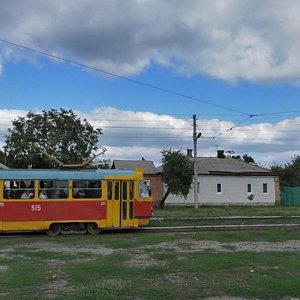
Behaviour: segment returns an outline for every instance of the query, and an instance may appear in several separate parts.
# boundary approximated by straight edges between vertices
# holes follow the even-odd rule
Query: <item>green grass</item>
[[[220,205],[212,206],[199,206],[197,210],[192,206],[170,206],[166,205],[164,209],[159,208],[155,208],[154,213],[154,217],[193,217],[204,217],[227,216],[300,216],[300,206],[289,207],[283,206],[230,206],[228,205],[224,206]]]
[[[169,219],[161,220],[151,220],[148,226],[149,227],[165,227],[188,226],[203,226],[226,225],[245,225],[268,224],[300,224],[300,218],[295,218],[293,219],[252,219],[230,220],[167,220]]]
[[[190,206],[167,206],[163,209],[159,208],[155,209],[153,218],[150,222],[148,226],[168,227],[169,226],[190,226],[213,225],[239,225],[272,224],[298,224],[300,223],[300,207],[267,206],[201,206],[197,209]],[[278,216],[282,218],[271,218],[262,220],[256,219],[221,219],[223,220],[215,219],[206,219],[210,217],[229,217],[233,216],[249,217],[254,216]],[[291,219],[290,216],[295,216],[299,217]],[[194,218],[189,220],[183,218]]]
[[[299,297],[300,293],[299,277],[300,271],[299,249],[290,252],[278,248],[278,244],[290,241],[300,242],[299,230],[259,230],[261,231],[231,232],[200,232],[184,234],[174,233],[154,233],[150,234],[130,233],[107,233],[96,236],[84,235],[69,235],[52,238],[44,236],[20,237],[0,239],[0,299],[96,299],[197,299],[220,296],[265,299],[281,299],[289,297]],[[275,243],[272,251],[256,252],[252,250],[236,251],[235,242],[254,243],[259,247],[260,243]],[[210,246],[202,249],[204,244],[218,245],[222,250]]]

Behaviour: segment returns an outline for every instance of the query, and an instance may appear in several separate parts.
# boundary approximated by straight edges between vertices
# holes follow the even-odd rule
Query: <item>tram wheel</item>
[[[49,227],[48,231],[47,229],[46,231],[47,235],[52,236],[56,236],[60,234],[61,232],[61,224],[57,223],[52,223]]]
[[[96,223],[88,223],[87,226],[87,232],[92,235],[94,235],[99,234],[101,230],[99,228]]]

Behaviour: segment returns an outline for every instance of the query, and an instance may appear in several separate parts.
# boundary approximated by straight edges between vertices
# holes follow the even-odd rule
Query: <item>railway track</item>
[[[166,221],[235,221],[237,222],[249,220],[259,220],[263,221],[268,220],[272,221],[273,220],[292,221],[299,220],[299,223],[274,223],[270,224],[266,223],[262,224],[230,224],[198,225],[172,226],[152,226],[136,228],[126,228],[106,229],[102,231],[102,234],[129,232],[151,233],[160,232],[190,232],[213,231],[230,231],[255,230],[278,229],[288,228],[293,229],[300,229],[300,216],[224,216],[220,217],[186,217],[178,218],[168,217],[164,218],[160,217],[155,217],[151,218],[151,221],[155,221],[160,223]],[[0,238],[18,238],[16,237],[29,238],[35,236],[37,237],[42,236],[46,236],[45,232],[39,231],[25,231],[23,232],[12,232],[0,233]],[[86,234],[86,232],[63,232],[62,235],[71,235]]]
[[[144,232],[189,232],[210,231],[227,231],[255,230],[278,229],[288,228],[295,229],[300,229],[300,224],[245,224],[241,224],[237,225],[214,225],[184,226],[162,227],[146,227],[138,228],[137,231]]]
[[[217,216],[213,217],[182,217],[178,218],[172,217],[154,217],[150,218],[150,220],[157,221],[164,221],[179,220],[177,221],[184,220],[182,221],[191,220],[197,220],[201,221],[210,220],[221,220],[219,221],[226,220],[260,220],[258,219],[265,220],[269,220],[267,219],[274,220],[283,219],[291,220],[295,219],[300,221],[300,216]]]
[[[289,224],[283,223],[281,224],[253,224],[221,225],[201,225],[183,226],[147,227],[134,228],[114,229],[106,229],[102,231],[102,234],[108,234],[129,232],[134,233],[146,233],[169,232],[190,232],[213,231],[237,231],[256,230],[279,229],[293,229],[300,230],[300,223],[296,224]],[[26,238],[46,236],[45,232],[15,232],[13,233],[0,233],[0,239],[9,238],[15,238],[19,237]],[[72,233],[64,233],[61,235],[65,235],[86,234],[81,232],[81,233],[74,232]]]

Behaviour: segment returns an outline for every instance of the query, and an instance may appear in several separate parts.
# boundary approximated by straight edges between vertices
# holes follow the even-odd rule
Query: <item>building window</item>
[[[200,182],[197,182],[197,192],[199,195],[200,191]]]
[[[266,194],[268,193],[268,187],[267,183],[263,183],[263,193]]]
[[[247,184],[247,193],[252,193],[252,184]]]
[[[222,184],[218,183],[217,186],[217,193],[220,194],[222,193]]]

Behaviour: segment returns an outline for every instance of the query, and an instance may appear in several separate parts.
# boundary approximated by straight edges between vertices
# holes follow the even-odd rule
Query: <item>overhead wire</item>
[[[293,114],[299,113],[300,111],[296,110],[292,111],[274,112],[255,114],[248,113],[243,111],[237,110],[227,106],[221,105],[201,99],[197,97],[190,96],[180,92],[175,91],[159,86],[151,84],[124,76],[113,73],[99,68],[93,67],[83,63],[70,59],[39,50],[23,45],[0,38],[0,42],[23,49],[29,51],[55,59],[59,60],[88,69],[98,72],[127,81],[133,83],[144,86],[148,88],[154,89],[177,96],[187,99],[195,101],[208,105],[247,116],[247,118],[237,122],[232,126],[226,130],[222,131],[218,134],[214,136],[210,137],[201,137],[204,138],[215,138],[231,131],[254,117],[258,119],[261,117],[277,116],[279,117],[284,115],[287,116],[294,116]],[[116,128],[123,129],[121,128],[127,129],[131,128],[140,129],[146,129],[179,130],[183,130],[183,128],[158,128],[130,126],[102,126],[103,128],[118,129]],[[119,120],[110,119],[112,120],[104,120],[110,122],[118,121],[127,122],[146,122],[148,123],[153,122],[157,123],[170,122],[169,120],[123,120],[117,119]],[[93,112],[89,114],[103,114],[107,115],[107,113]],[[189,115],[187,114],[172,114],[175,115]]]
[[[167,93],[174,95],[191,100],[203,103],[211,106],[238,113],[244,115],[251,115],[251,114],[244,112],[225,106],[217,104],[191,96],[155,85],[151,84],[124,76],[113,73],[99,68],[93,67],[83,63],[70,59],[66,58],[43,51],[39,50],[23,45],[13,42],[0,38],[0,42],[20,48],[29,51],[42,55],[55,59],[63,61],[88,69],[98,72],[130,82]]]

